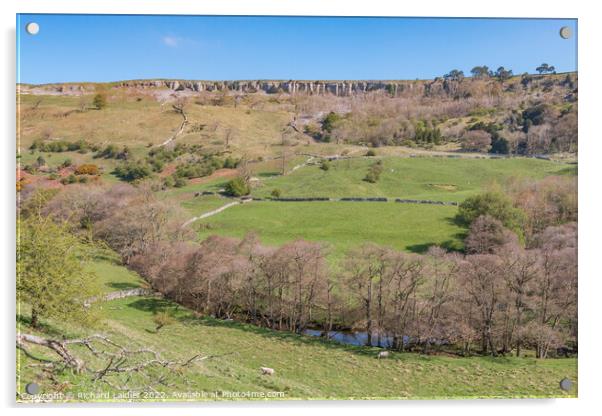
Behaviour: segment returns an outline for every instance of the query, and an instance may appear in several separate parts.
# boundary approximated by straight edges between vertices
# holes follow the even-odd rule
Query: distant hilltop
[[[245,94],[262,92],[268,94],[276,94],[280,93],[293,94],[348,96],[382,90],[393,96],[455,94],[460,90],[459,85],[500,83],[496,78],[477,79],[469,78],[458,80],[441,77],[433,80],[368,80],[338,81],[258,80],[224,81],[178,80],[161,79],[120,81],[107,83],[61,83],[38,85],[21,84],[19,88],[22,93],[42,94],[46,92],[52,94],[78,95],[93,91],[98,85],[103,85],[113,88],[122,88],[140,90],[165,89],[177,92],[229,92]],[[516,76],[505,81],[506,85],[513,85],[527,77],[536,80],[548,79],[554,82],[563,82],[567,76],[572,77],[576,80],[577,73],[570,73],[547,75],[530,75]]]

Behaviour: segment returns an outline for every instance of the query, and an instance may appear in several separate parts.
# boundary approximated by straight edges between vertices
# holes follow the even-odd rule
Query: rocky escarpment
[[[343,81],[295,80],[284,81],[270,80],[222,81],[168,80],[140,80],[124,81],[114,84],[121,87],[140,88],[165,88],[175,91],[205,92],[224,91],[244,94],[261,92],[269,94],[281,93],[296,94],[348,96],[376,91],[383,91],[392,96],[470,96],[475,94],[486,93],[499,88],[508,88],[511,83],[504,84],[495,78],[490,78],[485,80],[466,78],[459,80],[440,77],[431,80],[347,80]],[[554,85],[565,85],[568,79],[564,76],[551,76],[531,76],[529,82],[545,82],[548,88]],[[576,81],[576,75],[572,75],[572,82]]]
[[[274,94],[278,93],[320,95],[348,96],[382,90],[394,95],[400,95],[404,92],[413,93],[426,91],[424,81],[297,81],[293,80],[285,81],[262,80],[240,81],[206,81],[184,80],[156,80],[135,80],[123,81],[107,84],[114,88],[126,88],[147,90],[160,89],[167,89],[176,92],[227,92],[244,94],[253,93],[261,93]],[[20,85],[20,93],[68,95],[80,95],[95,91],[96,84],[88,83],[81,84],[73,83],[68,84]]]
[[[158,79],[121,81],[105,84],[112,88],[122,88],[140,90],[167,90],[177,92],[199,93],[204,92],[225,92],[237,94],[262,93],[271,94],[295,94],[349,96],[377,91],[383,91],[392,96],[454,96],[459,97],[490,92],[493,89],[498,89],[503,85],[494,78],[486,80],[479,80],[466,78],[461,81],[436,77],[434,80],[342,80],[338,81],[302,80],[252,80],[224,81],[178,80]],[[68,84],[27,85],[20,85],[20,93],[42,93],[72,95],[79,95],[93,92],[98,85],[93,83],[66,83]],[[521,80],[525,86],[532,82],[544,82],[548,88],[555,84],[565,84],[569,76],[572,82],[576,82],[576,74],[563,76],[530,76],[529,80]],[[510,83],[506,83],[503,88],[508,88]]]
[[[272,93],[286,93],[291,94],[302,93],[320,95],[329,94],[339,96],[347,96],[358,93],[364,93],[379,90],[384,90],[395,95],[404,91],[422,88],[423,83],[418,83],[414,81],[297,81],[293,80],[285,81],[203,81],[181,80],[136,80],[132,81],[124,81],[117,84],[122,87],[139,88],[166,88],[176,91],[183,91],[187,90],[196,92],[211,91],[229,91],[243,93],[253,93],[257,92]]]

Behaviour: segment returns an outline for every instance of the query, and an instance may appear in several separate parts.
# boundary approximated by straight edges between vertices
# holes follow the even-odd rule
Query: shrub
[[[93,164],[85,164],[78,166],[75,170],[75,174],[78,175],[96,175],[100,174],[98,166]]]
[[[117,176],[123,180],[128,181],[133,181],[143,179],[150,176],[152,174],[152,170],[149,165],[143,162],[137,161],[131,161],[117,167],[114,172]]]
[[[79,151],[80,153],[84,153],[91,148],[91,145],[85,141],[81,139],[76,142],[68,143],[67,148],[68,151]]]
[[[227,183],[225,189],[226,194],[234,197],[238,197],[250,194],[250,188],[247,182],[241,177],[236,177]]]
[[[481,116],[486,116],[495,114],[496,110],[494,107],[477,107],[469,112],[468,115],[472,117]]]
[[[23,170],[31,174],[35,174],[37,171],[37,167],[33,165],[28,164],[23,166]]]
[[[320,169],[325,170],[323,171],[328,171],[330,168],[330,163],[327,159],[323,159],[320,164]]]
[[[176,186],[175,185],[175,177],[173,176],[169,176],[164,178],[163,183],[164,187],[169,188]]]
[[[156,332],[157,332],[162,328],[165,326],[173,324],[175,320],[168,311],[162,311],[157,313],[156,313],[153,318],[153,322],[155,323],[156,327]]]
[[[70,175],[64,178],[60,181],[63,185],[72,184],[77,182],[77,179],[75,175],[74,174],[70,174]]]
[[[372,183],[376,183],[379,179],[379,178],[378,174],[374,173],[373,171],[369,171],[366,175],[364,179],[366,181]]]
[[[175,173],[177,177],[190,179],[202,177],[210,175],[219,167],[219,163],[216,161],[203,160],[201,161],[189,162],[184,164],[178,165]]]
[[[163,170],[164,166],[164,164],[162,160],[156,159],[152,158],[154,159],[149,159],[148,161],[151,167],[154,172],[160,172]]]
[[[94,96],[93,100],[93,104],[99,111],[107,106],[107,100],[106,95],[102,93],[99,93]]]
[[[321,136],[321,131],[320,126],[314,123],[310,123],[304,126],[304,133],[313,138],[316,140],[319,140]]]
[[[176,177],[175,179],[174,186],[178,188],[180,188],[186,186],[188,181],[184,178],[180,177]]]
[[[280,198],[281,194],[281,190],[279,189],[273,189],[271,192],[271,196],[274,198]]]
[[[376,183],[380,178],[383,169],[382,162],[380,159],[379,161],[378,161],[371,165],[368,172],[365,177],[364,180],[371,183]]]
[[[365,156],[369,157],[373,157],[376,156],[376,152],[372,149],[371,149],[367,151]]]
[[[36,165],[37,167],[41,167],[46,165],[46,163],[45,159],[41,156],[39,156],[36,160]]]
[[[113,144],[109,144],[102,150],[97,153],[94,157],[97,158],[116,159],[120,159],[127,160],[130,154],[128,146],[124,146],[120,152],[117,146]]]
[[[29,149],[32,151],[38,150],[40,152],[52,153],[56,153],[70,151],[79,151],[84,153],[92,147],[92,145],[85,141],[81,139],[80,140],[73,142],[62,140],[45,141],[41,140],[35,140],[32,144]]]
[[[420,120],[415,127],[414,140],[418,143],[438,144],[442,142],[442,137],[440,129],[436,127],[432,127],[428,126],[426,122]]]
[[[524,121],[523,127],[526,133],[530,125],[540,125],[544,123],[545,119],[546,113],[550,111],[549,105],[543,103],[532,106],[526,109],[522,112],[522,117]],[[528,120],[531,123],[527,123]]]
[[[238,166],[239,162],[239,160],[237,160],[231,157],[227,157],[224,161],[223,164],[223,168],[232,169],[236,168]]]

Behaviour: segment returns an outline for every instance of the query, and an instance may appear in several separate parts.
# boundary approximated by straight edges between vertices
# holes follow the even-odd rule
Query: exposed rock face
[[[412,91],[418,88],[424,91],[424,84],[413,81],[296,81],[292,80],[286,81],[205,81],[183,80],[136,80],[132,81],[123,81],[116,85],[120,87],[139,88],[145,89],[150,88],[167,88],[177,92],[186,90],[195,92],[210,91],[226,91],[244,93],[262,92],[267,93],[282,93],[295,94],[300,93],[314,95],[324,95],[347,96],[380,90],[384,90],[393,95],[398,95],[406,91]]]
[[[440,97],[459,97],[485,93],[489,94],[493,87],[500,89],[500,83],[494,78],[487,80],[479,80],[467,79],[460,81],[441,78],[436,78],[432,80],[392,80],[388,81],[368,80],[323,81],[313,80],[249,80],[227,81],[179,80],[165,80],[159,79],[123,81],[107,84],[113,88],[129,88],[139,90],[166,90],[170,92],[195,93],[207,91],[212,92],[227,92],[233,94],[263,93],[268,94],[289,94],[328,95],[344,97],[376,91],[381,91],[395,97],[421,96]],[[21,84],[19,88],[21,93],[68,95],[79,95],[94,92],[96,86],[92,83],[69,83],[65,84],[30,85]],[[547,78],[548,76],[536,76],[540,81],[557,85],[563,85],[567,82],[565,77]],[[576,84],[576,74],[574,74],[571,82]],[[479,87],[473,91],[471,85]]]

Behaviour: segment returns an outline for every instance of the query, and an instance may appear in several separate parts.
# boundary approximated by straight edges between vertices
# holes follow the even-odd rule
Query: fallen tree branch
[[[128,378],[123,388],[132,389],[127,384],[130,380],[132,374],[138,374],[149,379],[149,383],[154,381],[166,385],[167,377],[163,375],[152,379],[143,371],[152,367],[157,367],[165,369],[170,372],[189,366],[193,363],[230,354],[214,355],[207,355],[197,354],[185,360],[167,360],[162,358],[158,352],[148,348],[130,349],[100,334],[95,334],[85,338],[61,340],[49,339],[31,334],[18,334],[16,345],[28,358],[42,363],[45,368],[57,370],[66,367],[73,368],[77,373],[86,372],[92,375],[92,381],[102,381],[111,386],[115,386],[113,382],[105,379],[111,375],[128,374]],[[82,346],[94,356],[107,361],[99,368],[93,368],[81,358],[77,357],[68,347],[78,345]],[[35,345],[47,348],[59,356],[58,360],[51,360],[33,355],[27,348],[27,344]],[[150,384],[146,384],[144,388],[151,388]]]
[[[16,346],[22,350],[28,356],[38,361],[45,361],[48,363],[52,363],[52,361],[34,357],[29,353],[25,347],[26,343],[45,347],[56,353],[67,366],[74,368],[77,372],[81,372],[84,367],[84,362],[71,354],[63,342],[55,340],[43,338],[32,334],[17,334]]]

